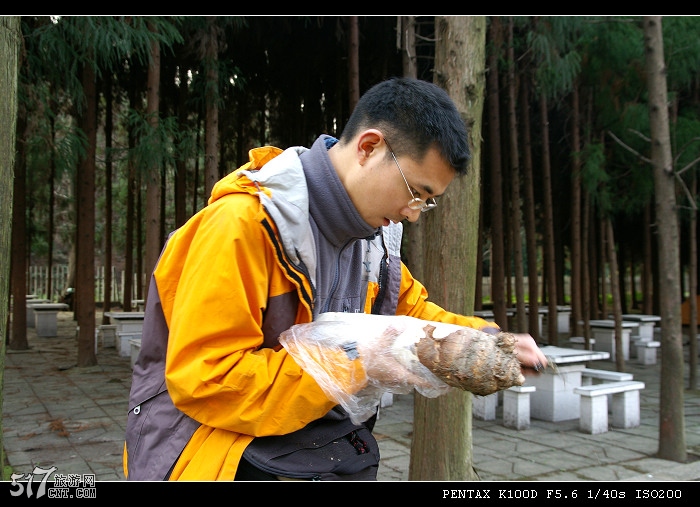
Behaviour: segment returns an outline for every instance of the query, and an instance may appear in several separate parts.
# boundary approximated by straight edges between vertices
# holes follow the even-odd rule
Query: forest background
[[[50,276],[44,293],[55,299],[74,289],[74,311],[80,326],[78,364],[96,364],[93,343],[96,300],[106,311],[113,307],[132,308],[132,297],[147,299],[146,282],[167,235],[205,205],[214,182],[246,161],[248,150],[259,145],[309,146],[321,132],[338,136],[357,99],[369,86],[394,75],[409,75],[443,84],[457,79],[436,65],[447,24],[469,21],[461,17],[331,16],[199,17],[22,17],[13,195],[11,293],[15,302],[24,303],[30,266],[69,265],[66,286],[54,287]],[[473,47],[482,46],[484,114],[469,121],[481,137],[474,141],[478,208],[472,277],[450,270],[448,276],[465,278],[463,292],[474,309],[491,308],[499,325],[529,332],[542,343],[558,344],[555,318],[539,336],[538,306],[555,316],[558,306],[571,306],[571,334],[591,338],[589,320],[630,313],[663,314],[663,284],[669,270],[678,276],[676,300],[689,300],[689,336],[697,336],[697,250],[697,171],[700,158],[700,17],[663,17],[663,48],[671,161],[665,169],[674,178],[677,270],[660,262],[661,236],[654,171],[654,128],[648,76],[649,44],[642,16],[484,17],[479,40]],[[430,280],[427,265],[442,216],[436,214],[406,228],[404,260],[418,278]],[[104,269],[104,293],[95,293],[95,269],[100,266],[124,266],[123,300],[112,301],[113,269]],[[26,320],[17,309],[6,334],[9,348],[26,348]],[[697,369],[697,342],[690,340],[692,372]],[[452,252],[442,250],[434,259],[441,268]],[[482,276],[490,280],[489,297],[482,296]],[[505,311],[515,306],[516,321],[509,324]],[[689,388],[696,389],[694,373]]]

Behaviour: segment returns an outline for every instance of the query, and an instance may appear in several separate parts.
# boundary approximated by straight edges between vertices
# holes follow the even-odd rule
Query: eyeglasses
[[[400,173],[405,182],[411,196],[411,198],[408,203],[408,207],[413,210],[420,210],[421,212],[425,212],[436,207],[437,203],[435,199],[431,197],[425,200],[419,198],[415,196],[415,192],[408,183],[395,155],[386,138],[384,138],[385,143],[386,143]]]

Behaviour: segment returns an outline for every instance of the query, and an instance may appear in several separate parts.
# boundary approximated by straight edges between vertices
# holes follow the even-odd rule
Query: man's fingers
[[[517,334],[517,356],[524,369],[533,371],[536,373],[544,372],[549,362],[530,334]]]

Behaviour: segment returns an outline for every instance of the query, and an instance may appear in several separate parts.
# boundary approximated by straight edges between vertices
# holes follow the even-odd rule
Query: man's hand
[[[541,373],[547,367],[548,362],[546,357],[531,335],[527,334],[513,334],[516,339],[515,348],[515,353],[521,365],[525,375],[532,375]]]
[[[362,340],[358,347],[359,353],[368,378],[371,384],[395,392],[403,391],[407,393],[415,387],[429,389],[434,389],[435,385],[431,381],[412,372],[419,371],[421,366],[416,356],[410,351],[397,348],[395,342],[401,331],[389,326],[377,338]]]

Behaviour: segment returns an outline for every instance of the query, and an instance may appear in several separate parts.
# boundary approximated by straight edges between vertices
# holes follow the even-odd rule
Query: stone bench
[[[598,381],[618,382],[625,381],[629,381],[633,380],[633,375],[630,373],[605,370],[599,369],[585,368],[581,373],[581,385],[591,385],[595,383],[603,383]]]
[[[35,320],[36,321],[34,309],[34,305],[39,304],[51,303],[49,299],[28,298],[26,301],[26,319],[28,328],[36,328]]]
[[[499,398],[499,393],[497,392],[489,395],[483,396],[474,395],[472,401],[472,414],[475,419],[488,421],[496,419],[496,414]]]
[[[591,434],[600,434],[608,431],[608,395],[612,395],[612,426],[618,428],[632,428],[640,426],[640,395],[639,391],[645,387],[645,383],[638,381],[622,381],[588,385],[574,388],[574,393],[580,395],[580,414],[579,427],[580,431]]]
[[[647,340],[653,340],[655,325],[661,321],[661,317],[654,315],[624,314],[622,316],[623,321],[637,322],[640,326],[630,335],[633,337],[638,337]]]
[[[117,336],[116,345],[118,353],[122,357],[130,357],[132,353],[132,349],[131,340],[140,340],[142,336],[142,332],[117,332]]]
[[[629,381],[633,380],[633,375],[629,373],[598,369],[586,368],[581,373],[581,385],[589,385],[598,384],[606,382],[616,382]],[[608,411],[612,406],[612,394],[608,394]]]
[[[522,386],[513,386],[500,392],[484,396],[474,396],[472,404],[472,413],[474,418],[487,421],[496,420],[496,414],[499,401],[499,394],[502,393],[503,405],[503,426],[510,428],[520,430],[529,428],[530,424],[530,394],[536,390],[535,386],[527,385]]]
[[[639,341],[653,341],[655,332],[660,328],[655,325],[661,321],[661,317],[654,315],[630,314],[623,314],[622,317],[623,321],[629,321],[638,323],[639,327],[630,334],[630,349],[629,354],[630,358],[637,358],[637,345]]]
[[[111,319],[112,324],[117,326],[116,330],[117,334],[122,333],[141,333],[145,312],[108,312],[104,314]]]
[[[525,385],[521,386],[513,386],[503,391],[503,426],[518,430],[528,429],[530,426],[530,394],[536,390],[536,386]]]
[[[116,347],[116,335],[117,325],[99,325],[96,329],[97,338],[97,342],[100,343],[103,348],[112,348]]]
[[[589,322],[595,341],[596,339],[594,350],[607,351],[610,355],[610,360],[615,361],[616,346],[615,327],[615,321],[610,319],[605,320],[592,320]],[[621,337],[623,356],[623,360],[629,360],[630,342],[630,335],[639,328],[639,323],[630,321],[623,320],[621,323],[622,331],[622,337]]]
[[[57,330],[57,315],[59,311],[65,311],[69,308],[67,304],[59,303],[37,303],[31,305],[34,313],[36,333],[38,337],[55,337],[58,335]]]
[[[105,314],[110,318],[113,325],[116,325],[116,338],[118,351],[120,356],[127,357],[131,356],[131,346],[129,340],[134,339],[140,339],[142,334],[143,322],[145,316],[144,312],[109,312]]]
[[[576,348],[585,349],[585,337],[575,336],[569,338],[569,342],[572,348]],[[590,337],[589,342],[589,350],[593,350],[595,343],[595,339]]]
[[[640,340],[636,342],[637,359],[640,364],[647,365],[651,365],[656,364],[657,360],[657,350],[661,344],[657,341],[652,341]]]
[[[572,310],[570,306],[556,306],[557,314],[557,328],[559,333],[569,333],[571,328],[570,323]]]

